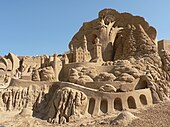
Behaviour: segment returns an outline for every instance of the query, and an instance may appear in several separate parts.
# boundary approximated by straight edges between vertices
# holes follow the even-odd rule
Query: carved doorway
[[[94,98],[90,98],[88,108],[88,113],[92,115],[94,110],[95,103],[95,99]]]
[[[102,100],[100,105],[100,109],[102,112],[103,113],[107,113],[108,109],[108,104],[107,100]]]
[[[114,109],[120,111],[122,111],[123,107],[122,109],[122,102],[120,98],[116,98],[114,101]]]
[[[127,98],[129,99],[127,100],[129,109],[136,109],[136,106],[135,99],[131,96]]]
[[[146,96],[142,94],[142,96],[141,94],[139,98],[140,100],[143,105],[147,105],[147,101]]]

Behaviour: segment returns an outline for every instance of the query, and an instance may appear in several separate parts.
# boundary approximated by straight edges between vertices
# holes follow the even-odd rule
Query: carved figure
[[[32,80],[35,81],[40,81],[39,71],[37,69],[33,69],[33,70],[32,74],[33,72],[32,76]]]
[[[53,66],[51,66],[43,68],[40,72],[41,81],[54,81],[55,77],[54,71],[52,67]]]

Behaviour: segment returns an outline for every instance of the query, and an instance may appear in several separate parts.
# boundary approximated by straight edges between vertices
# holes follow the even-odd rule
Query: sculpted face
[[[5,71],[1,69],[0,70],[0,84],[4,82],[5,76]]]
[[[10,72],[8,73],[9,72],[5,69],[7,68],[6,65],[1,62],[0,65],[0,88],[6,88],[9,84],[11,78],[10,77]]]

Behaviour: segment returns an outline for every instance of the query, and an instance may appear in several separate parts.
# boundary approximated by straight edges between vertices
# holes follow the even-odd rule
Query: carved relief
[[[72,120],[72,118],[79,118],[86,112],[84,112],[87,105],[87,96],[82,92],[80,92],[80,91],[65,87],[60,90],[56,91],[55,92],[52,98],[52,102],[47,106],[50,107],[48,111],[47,110],[48,114],[46,117],[46,120],[47,118],[49,122],[54,123],[62,124],[66,122],[67,120],[67,122]]]

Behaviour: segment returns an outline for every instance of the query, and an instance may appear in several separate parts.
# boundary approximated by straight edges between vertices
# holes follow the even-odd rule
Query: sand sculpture
[[[144,18],[138,16],[134,16],[128,13],[120,13],[112,9],[105,9],[101,11],[100,10],[98,18],[92,21],[83,23],[83,25],[72,39],[69,45],[70,51],[60,55],[55,54],[51,56],[46,55],[33,57],[27,56],[17,56],[11,53],[5,56],[0,58],[0,109],[2,112],[19,111],[21,115],[25,114],[45,120],[51,123],[62,124],[73,121],[80,118],[95,116],[112,113],[116,111],[122,111],[128,109],[133,109],[140,108],[167,100],[170,96],[170,53],[167,47],[170,46],[170,42],[163,40],[158,43],[156,36],[156,30],[146,22]]]

